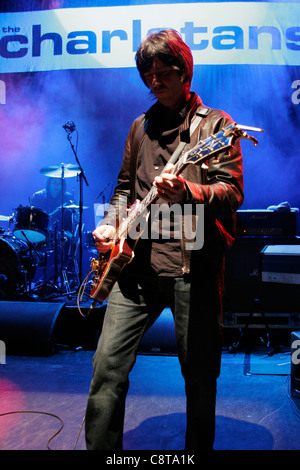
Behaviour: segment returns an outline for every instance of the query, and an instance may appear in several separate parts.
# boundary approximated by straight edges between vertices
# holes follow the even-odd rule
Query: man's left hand
[[[159,197],[163,199],[169,203],[182,203],[186,196],[186,191],[185,182],[179,174],[178,176],[171,173],[172,169],[175,166],[170,164],[166,168],[163,173],[159,176],[155,177],[153,184],[157,189]]]

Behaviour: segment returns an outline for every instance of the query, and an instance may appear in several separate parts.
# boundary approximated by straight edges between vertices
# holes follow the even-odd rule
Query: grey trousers
[[[171,308],[174,318],[179,361],[185,382],[187,423],[186,425],[185,450],[213,450],[215,427],[216,384],[220,369],[221,349],[222,345],[221,306],[223,283],[222,265],[212,263],[206,271],[198,273],[192,279],[183,277],[173,278],[142,274],[137,277],[124,270],[119,281],[114,287],[109,299],[98,346],[93,359],[93,375],[88,398],[85,425],[87,450],[123,450],[123,428],[125,412],[125,402],[129,384],[129,374],[135,363],[138,346],[143,336],[167,305]]]

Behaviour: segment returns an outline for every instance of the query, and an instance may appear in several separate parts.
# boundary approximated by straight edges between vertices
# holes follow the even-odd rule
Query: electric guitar
[[[95,301],[94,304],[98,301],[105,301],[108,297],[123,268],[134,258],[134,248],[130,247],[126,239],[131,227],[149,213],[149,207],[157,198],[157,189],[153,185],[151,189],[143,200],[136,200],[133,205],[129,208],[126,219],[121,222],[116,232],[112,249],[104,254],[100,254],[97,259],[93,258],[91,262],[91,266],[90,270],[93,274],[90,296]],[[199,141],[195,147],[182,155],[172,169],[171,174],[179,175],[188,164],[198,164],[232,147],[236,141],[243,138],[251,140],[255,146],[259,142],[253,137],[248,135],[243,129],[262,132],[262,129],[240,125],[233,123],[227,127],[205,139]],[[142,230],[140,230],[140,235],[142,234]]]

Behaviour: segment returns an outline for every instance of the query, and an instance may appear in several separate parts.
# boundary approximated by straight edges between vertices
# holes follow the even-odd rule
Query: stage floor
[[[12,355],[6,356],[6,363],[0,364],[0,450],[85,450],[84,427],[84,415],[91,376],[93,350],[59,350],[47,357]],[[262,347],[250,353],[240,352],[234,355],[224,351],[221,373],[218,384],[215,450],[300,450],[300,413],[297,402],[290,397],[290,352],[284,350],[270,358]],[[139,354],[130,378],[130,387],[127,401],[124,440],[124,450],[154,450],[159,451],[184,449],[185,409],[184,387],[176,355],[150,355]]]

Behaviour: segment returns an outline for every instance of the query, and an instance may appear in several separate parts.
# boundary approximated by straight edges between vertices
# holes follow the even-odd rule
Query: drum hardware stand
[[[64,207],[63,200],[62,201],[62,204],[60,209],[61,211],[61,228],[60,233],[61,241],[60,239],[61,259],[60,268],[61,282],[65,284],[64,278],[65,280],[64,265],[64,228],[63,230],[64,224],[64,213],[63,215]],[[56,220],[54,224],[54,283],[57,287],[58,285],[58,277],[59,279],[58,270],[58,234],[58,223]],[[63,183],[63,179],[62,177],[62,200],[63,199]]]
[[[64,216],[65,205],[64,200],[64,187],[65,171],[64,164],[61,164],[61,209],[61,213],[60,246],[61,251],[60,270],[61,284],[60,288],[62,291],[65,289],[68,296],[71,292],[67,275],[67,271],[65,267],[65,256],[64,252],[65,244]],[[57,255],[58,251],[57,232],[57,224],[56,222],[55,231],[55,284],[57,287],[58,281],[58,262]]]
[[[64,283],[63,278],[64,280],[65,275],[64,270],[64,223],[64,166],[62,163],[61,168],[62,166],[61,185],[61,230],[60,234],[61,238],[60,243],[61,241],[61,282]]]
[[[75,274],[76,279],[76,283],[78,286],[79,282],[79,273],[77,260],[76,255],[78,243],[75,243],[75,239],[78,229],[78,225],[77,225],[75,233],[74,232],[74,228],[72,231],[73,235],[72,236],[72,241],[69,248],[68,257],[68,263],[65,268],[62,269],[62,272],[63,282],[66,288],[66,292],[67,294],[71,294],[72,292],[70,288],[70,281],[68,277],[68,267],[71,273]],[[70,263],[72,263],[71,267]]]
[[[29,297],[36,298],[38,297],[36,295],[32,293],[32,278],[30,275],[29,280],[27,277],[28,271],[24,271],[25,283],[25,289],[26,293]],[[41,260],[41,258],[38,253],[32,242],[30,242],[24,231],[21,231],[22,234],[26,240],[28,244],[30,255],[30,260],[32,256],[32,252],[34,252],[38,259]]]
[[[78,267],[76,263],[77,259],[74,259],[74,268],[69,269],[69,263],[70,249],[68,255],[66,252],[66,239],[74,245],[74,239],[76,235],[74,233],[74,214],[72,220],[72,241],[68,234],[70,233],[65,230],[65,209],[74,208],[78,209],[80,207],[64,202],[65,190],[64,192],[64,179],[79,175],[80,169],[79,165],[65,164],[61,163],[60,165],[51,165],[43,168],[39,171],[46,176],[52,178],[59,178],[61,181],[61,204],[53,212],[49,214],[50,217],[59,211],[61,222],[56,221],[52,226],[50,232],[51,235],[49,248],[46,247],[47,259],[47,267],[44,273],[44,285],[51,286],[55,291],[55,295],[62,295],[66,292],[69,296],[71,290],[70,285],[71,281],[76,282],[73,273],[75,272],[78,280]],[[54,274],[49,278],[47,274],[48,265]],[[69,126],[63,126],[69,134]],[[69,283],[68,276],[70,272],[72,278]],[[75,128],[73,123],[72,133]],[[54,255],[50,257],[50,252]],[[50,258],[51,262],[49,263]]]
[[[57,220],[54,224],[54,279],[55,285],[57,285],[58,275],[58,267],[57,250],[58,246],[57,241]]]
[[[73,269],[71,268],[75,275],[77,284],[79,284],[79,280],[80,278],[79,273],[79,269],[77,259],[77,254],[78,242],[75,241],[79,229],[79,225],[77,224],[75,231],[74,228],[74,224],[75,226],[74,219],[74,213],[72,210],[72,241],[69,248],[68,257],[69,261],[71,261],[73,265]],[[84,228],[84,223],[82,226],[82,231]]]
[[[72,241],[68,253],[64,258],[63,264],[61,264],[61,260],[58,258],[61,244],[59,238],[59,234],[63,233],[58,229],[58,222],[56,221],[52,227],[54,233],[52,249],[50,248],[49,252],[53,251],[54,257],[51,265],[54,269],[54,274],[49,278],[46,277],[47,267],[44,272],[44,277],[42,281],[42,286],[51,286],[52,293],[47,292],[46,297],[51,299],[65,295],[75,294],[77,292],[72,289],[71,282],[74,278],[73,273],[75,276],[75,281],[78,285],[78,268],[76,256],[76,246],[75,239],[78,228],[76,228],[76,232],[74,235],[74,228],[72,228]],[[73,265],[71,267],[70,265],[71,260]]]
[[[76,275],[75,276],[77,287],[79,284],[79,272],[77,259],[76,254],[77,256],[77,252],[78,242],[77,244],[76,239],[79,229],[79,225],[77,224],[75,229],[74,207],[71,211],[72,213],[72,237],[67,256],[67,263],[64,258],[62,261],[62,269],[61,273],[63,285],[64,285],[66,290],[66,294],[68,295],[72,293],[72,291],[70,287],[70,283],[72,279],[72,274]],[[82,228],[85,226],[82,224]]]
[[[69,281],[67,275],[67,273],[65,269],[63,269],[62,272],[62,282],[64,285],[66,289],[66,294],[71,294],[71,291],[69,285]]]
[[[69,142],[73,152],[80,171],[78,175],[79,179],[79,189],[80,187],[79,194],[79,287],[82,282],[82,224],[83,202],[83,179],[88,187],[88,183],[82,167],[79,161],[78,157],[77,152],[71,140],[71,135],[76,129],[77,135],[77,144],[78,142],[78,132],[75,125],[73,121],[68,121],[63,127],[67,134],[67,138]]]

